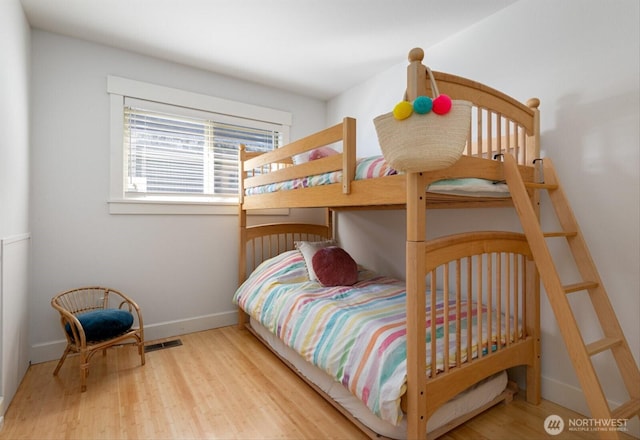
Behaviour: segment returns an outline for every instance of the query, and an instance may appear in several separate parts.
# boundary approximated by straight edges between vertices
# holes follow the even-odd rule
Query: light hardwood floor
[[[291,439],[363,439],[367,437],[302,381],[249,333],[234,326],[181,336],[184,345],[147,353],[147,364],[141,368],[135,349],[131,346],[109,349],[105,358],[99,353],[92,360],[86,393],[79,392],[78,356],[68,358],[58,377],[51,376],[57,362],[40,363],[30,367],[6,414],[0,440],[33,439]],[[548,415],[556,414],[568,419],[579,415],[546,401],[536,408],[517,398],[508,405],[500,404],[446,435],[443,439],[491,439],[547,439],[553,438],[544,432],[543,421]],[[594,432],[579,433],[566,431],[556,439],[597,439]]]

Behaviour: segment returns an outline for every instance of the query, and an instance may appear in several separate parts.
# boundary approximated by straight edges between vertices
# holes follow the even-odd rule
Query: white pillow
[[[296,241],[295,244],[296,248],[301,252],[304,258],[308,273],[310,281],[317,281],[317,277],[313,268],[312,259],[316,252],[321,249],[326,247],[333,246],[337,246],[337,242],[334,240],[326,240],[322,241],[318,241],[314,242],[306,241]]]
[[[309,161],[309,157],[310,153],[311,152],[307,151],[294,156],[292,158],[294,165],[299,165],[301,164]]]

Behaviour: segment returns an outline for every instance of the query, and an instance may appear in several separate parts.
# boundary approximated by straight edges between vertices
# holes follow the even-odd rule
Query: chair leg
[[[71,350],[71,346],[67,346],[55,369],[53,373],[53,374],[55,377],[58,373],[64,362],[65,361],[68,354]]]
[[[89,366],[89,361],[87,356],[83,353],[81,355],[80,368],[81,390],[81,392],[85,392],[87,388],[86,383],[88,374]]]
[[[145,365],[145,352],[143,343],[141,342],[139,345],[139,351],[141,359],[141,365]]]
[[[138,350],[139,354],[141,358],[141,365],[145,365],[145,359],[144,340],[143,342],[142,338],[138,337],[138,344],[137,342]]]

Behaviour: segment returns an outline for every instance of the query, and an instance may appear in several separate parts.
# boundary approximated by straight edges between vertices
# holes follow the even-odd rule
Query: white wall
[[[28,365],[28,266],[29,262],[28,229],[29,159],[29,112],[30,30],[18,0],[1,0],[0,5],[0,57],[2,64],[0,71],[0,427],[7,407]]]
[[[534,96],[541,99],[542,148],[555,164],[636,359],[640,359],[640,295],[640,243],[640,152],[639,55],[640,51],[639,4],[636,0],[609,2],[598,0],[522,0],[434,47],[429,47],[429,41],[408,43],[407,52],[413,46],[422,46],[426,51],[425,61],[431,68],[465,76],[499,89],[522,101]],[[380,114],[390,111],[405,91],[406,63],[400,63],[328,102],[328,123],[335,123],[347,114],[358,119],[358,143],[361,155],[380,153],[371,119]],[[339,236],[363,263],[383,268],[390,262],[389,272],[404,274],[404,267],[396,261],[404,261],[403,247],[404,213],[357,213],[340,214]],[[585,413],[587,409],[550,308],[543,297],[542,318],[543,346],[543,397]],[[496,215],[505,228],[520,228],[505,211],[477,211],[438,211],[428,215],[428,226],[434,235],[486,225]],[[615,377],[609,360],[599,355],[595,360],[608,396],[615,402],[626,401],[626,395]],[[576,300],[576,314],[585,334],[592,339],[596,332],[593,313]],[[557,263],[566,277],[574,276],[567,255],[562,249],[555,249]],[[367,237],[376,237],[383,245],[377,248]],[[387,230],[402,231],[392,235]],[[551,208],[544,203],[543,211]]]
[[[109,99],[106,89],[106,75],[114,75],[286,111],[293,113],[292,140],[325,127],[325,103],[320,101],[159,60],[37,30],[32,31],[33,96],[32,137],[32,179],[31,218],[33,245],[32,297],[31,307],[32,361],[42,361],[59,357],[63,348],[61,331],[57,317],[50,305],[51,297],[62,290],[89,284],[105,285],[120,289],[134,297],[142,308],[147,339],[176,335],[235,322],[236,311],[230,300],[237,286],[237,216],[183,215],[108,215],[107,201],[109,190]],[[294,215],[318,218],[316,211],[299,211]]]
[[[0,4],[0,56],[2,60],[2,69],[0,69],[0,139],[0,237],[24,232],[28,229],[29,157],[29,70],[30,30],[18,0],[3,0]]]

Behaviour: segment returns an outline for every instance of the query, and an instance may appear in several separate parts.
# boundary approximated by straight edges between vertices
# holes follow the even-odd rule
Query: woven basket
[[[410,172],[430,171],[446,168],[455,163],[461,156],[469,134],[471,118],[471,101],[453,100],[451,109],[446,115],[439,115],[432,112],[425,114],[414,114],[405,120],[397,120],[392,113],[383,114],[374,119],[374,123],[383,155],[388,163],[396,170]],[[433,92],[437,98],[439,93],[431,72],[427,67],[427,73],[430,79]]]

